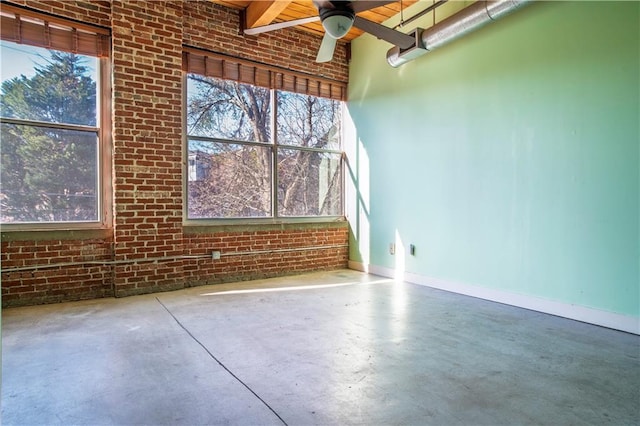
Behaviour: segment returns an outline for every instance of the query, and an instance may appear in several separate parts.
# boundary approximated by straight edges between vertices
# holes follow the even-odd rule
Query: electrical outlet
[[[395,248],[395,243],[390,243],[389,246],[389,252],[392,256],[393,255],[395,254],[396,246]]]
[[[213,260],[217,260],[220,259],[221,256],[221,252],[219,251],[212,251],[211,253],[211,257]]]

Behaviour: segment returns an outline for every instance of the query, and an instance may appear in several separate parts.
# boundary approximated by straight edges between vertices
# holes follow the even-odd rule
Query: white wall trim
[[[349,261],[348,268],[389,278],[394,278],[411,283],[496,302],[558,316],[579,321],[640,335],[640,318],[567,303],[544,299],[535,296],[519,294],[435,278],[412,273],[404,272],[401,276],[393,269],[375,265],[366,265],[359,262]]]

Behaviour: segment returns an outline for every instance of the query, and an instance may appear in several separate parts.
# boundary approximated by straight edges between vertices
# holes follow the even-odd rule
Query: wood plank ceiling
[[[318,12],[311,0],[210,0],[216,3],[233,8],[245,10],[246,19],[245,28],[252,28],[276,22],[286,21],[313,16],[317,16]],[[397,2],[389,3],[357,14],[368,20],[380,23],[401,12],[401,7],[405,8],[421,0],[403,0]],[[322,37],[324,31],[319,21],[296,27]],[[362,31],[353,27],[342,40],[349,41],[362,34]],[[431,3],[426,1],[427,5]]]

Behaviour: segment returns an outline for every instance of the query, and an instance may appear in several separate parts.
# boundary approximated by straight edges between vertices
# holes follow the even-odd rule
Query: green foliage
[[[12,124],[2,123],[1,178],[2,222],[36,222],[97,220],[97,189],[96,181],[97,135],[93,132],[51,128],[43,125]],[[35,76],[28,78],[23,75],[3,82],[1,88],[0,112],[2,117],[51,123],[96,126],[96,82],[88,76],[87,67],[83,65],[84,57],[68,53],[50,51],[51,56],[44,66],[35,66]]]

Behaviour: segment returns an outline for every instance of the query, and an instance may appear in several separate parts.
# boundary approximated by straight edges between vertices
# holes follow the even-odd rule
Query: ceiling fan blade
[[[365,19],[358,16],[356,16],[354,21],[353,26],[373,35],[392,44],[404,49],[411,47],[415,42],[413,37],[393,29],[386,27],[382,25]]]
[[[378,7],[391,3],[395,2],[393,0],[389,1],[385,0],[353,0],[351,3],[354,12],[357,13]]]
[[[315,61],[319,63],[328,62],[332,60],[337,41],[337,40],[325,33],[323,38]]]
[[[333,3],[329,0],[312,0],[312,2],[316,8],[318,10],[322,8],[330,9],[334,9],[335,7]]]
[[[251,28],[244,29],[244,35],[256,35],[262,33],[276,30],[309,23],[319,21],[321,17],[317,16],[311,16],[313,17],[302,18],[289,21],[282,22]]]

